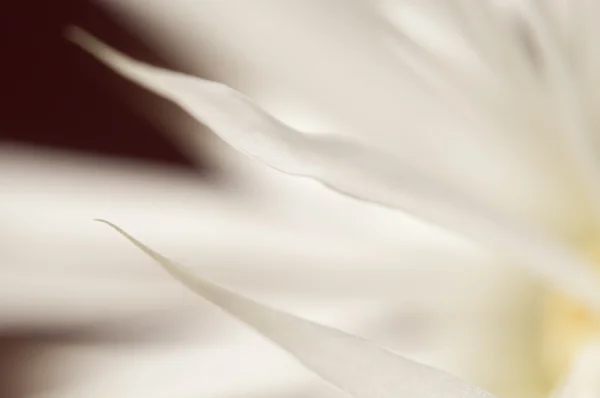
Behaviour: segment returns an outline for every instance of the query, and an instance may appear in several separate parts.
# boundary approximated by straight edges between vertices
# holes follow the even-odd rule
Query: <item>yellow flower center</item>
[[[584,344],[600,337],[600,318],[593,313],[580,303],[563,294],[552,291],[545,296],[542,332],[542,359],[549,382],[553,384],[559,383],[569,371],[573,360]],[[596,263],[600,263],[600,244],[588,245],[586,252],[590,254]]]

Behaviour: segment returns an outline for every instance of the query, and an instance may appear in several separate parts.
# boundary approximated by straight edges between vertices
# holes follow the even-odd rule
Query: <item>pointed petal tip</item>
[[[99,223],[101,223],[107,225],[118,232],[122,234],[127,235],[124,231],[115,224],[107,220],[100,218],[94,218],[93,221]]]
[[[100,42],[92,35],[86,31],[79,27],[74,25],[70,25],[65,28],[64,33],[65,38],[71,42],[75,44],[88,51],[90,51],[91,46],[97,46]]]
[[[75,25],[69,25],[64,28],[64,35],[68,40],[72,41],[76,41],[79,35],[84,34],[84,30]]]
[[[208,301],[213,303],[287,351],[308,369],[314,372],[325,380],[356,398],[389,398],[401,396],[409,396],[423,398],[494,398],[487,392],[438,370],[417,363],[372,344],[362,339],[263,305],[217,285],[177,264],[171,262],[136,239],[111,222],[101,219],[94,220],[105,223],[120,233],[161,265],[171,274]]]
[[[163,266],[166,259],[142,243],[115,224],[105,219],[95,218],[94,221],[105,224],[117,232],[139,249],[146,254]]]
[[[600,295],[595,277],[586,259],[581,258],[563,243],[545,235],[484,205],[467,193],[458,190],[452,185],[376,149],[352,142],[343,137],[327,138],[307,135],[283,123],[238,92],[222,84],[160,68],[138,61],[108,46],[80,28],[72,27],[66,32],[69,38],[117,73],[179,106],[197,120],[212,130],[225,142],[238,151],[272,168],[293,176],[311,178],[341,194],[366,202],[380,204],[403,211],[489,246],[504,250],[545,280],[600,312]],[[118,231],[130,240],[130,236],[112,225]]]

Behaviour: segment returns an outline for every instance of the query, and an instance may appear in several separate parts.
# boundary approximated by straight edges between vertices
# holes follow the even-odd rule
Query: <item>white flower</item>
[[[551,344],[548,350],[552,378],[564,377],[573,358],[579,357],[564,394],[586,394],[593,385],[582,376],[597,368],[594,341],[598,331],[594,320],[600,310],[600,291],[594,266],[598,213],[598,167],[595,154],[596,52],[593,46],[595,4],[583,1],[566,9],[573,20],[558,20],[557,3],[523,2],[508,16],[487,2],[455,0],[433,8],[443,27],[465,42],[466,55],[453,59],[440,50],[447,42],[425,42],[414,27],[394,32],[393,43],[399,62],[394,63],[391,54],[376,45],[375,36],[364,39],[377,50],[356,55],[357,70],[370,71],[365,66],[387,59],[380,76],[356,75],[349,82],[358,98],[381,93],[387,108],[369,115],[371,109],[359,106],[349,113],[355,128],[369,132],[360,138],[342,134],[314,135],[299,132],[267,114],[240,93],[220,84],[142,64],[114,51],[81,31],[73,30],[71,38],[120,73],[180,105],[236,149],[287,174],[311,178],[336,191],[361,200],[400,209],[508,255],[561,293],[553,293],[549,314],[550,325],[545,332]],[[372,347],[366,343],[264,307],[192,275],[159,257],[160,262],[203,296],[255,328],[292,353],[315,372],[356,397],[418,396],[429,397],[487,396],[485,392],[430,369]],[[424,101],[410,110],[395,106],[391,94],[412,80],[394,77],[409,72],[423,81],[423,92],[409,90],[415,102]],[[414,129],[417,121],[422,125],[419,134],[429,133],[429,142],[407,140],[406,129]],[[450,135],[440,129],[438,117],[453,123]],[[376,22],[368,27],[382,26],[368,7],[356,6]],[[509,192],[500,191],[509,176],[518,181]],[[429,157],[410,150],[431,149]],[[474,169],[464,168],[464,155]],[[514,30],[514,17],[523,31]],[[409,112],[426,109],[428,114]],[[458,135],[456,125],[466,134]]]

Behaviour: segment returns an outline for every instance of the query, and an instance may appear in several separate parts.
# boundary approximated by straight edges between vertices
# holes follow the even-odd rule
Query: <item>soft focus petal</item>
[[[59,362],[63,370],[72,375],[71,381],[48,396],[67,398],[82,398],[108,396],[117,396],[123,398],[137,398],[141,396],[149,398],[196,397],[246,397],[276,391],[289,392],[291,398],[294,391],[321,385],[321,390],[329,390],[312,375],[307,373],[276,347],[264,343],[264,339],[235,322],[208,303],[201,302],[195,297],[196,306],[181,317],[159,318],[157,323],[141,323],[131,328],[129,340],[115,343],[77,344],[55,348],[54,354],[45,365],[50,369]],[[333,305],[324,311],[322,302],[306,305],[295,305],[291,307],[338,325],[355,328],[359,323],[369,319],[366,306],[347,304]],[[167,278],[176,287],[182,290],[180,285]],[[154,338],[148,342],[147,335]]]
[[[61,372],[75,372],[76,379],[55,394],[62,398],[87,398],[92,390],[105,396],[169,398],[176,394],[224,397],[254,391],[257,396],[273,388],[295,394],[290,385],[296,382],[323,396],[331,396],[331,390],[313,387],[306,374],[268,350],[252,348],[261,340],[240,336],[219,312],[195,308],[198,300],[167,278],[161,270],[146,266],[144,258],[89,220],[99,215],[117,219],[129,228],[139,230],[143,239],[158,240],[182,263],[200,264],[198,271],[216,281],[300,315],[382,341],[410,357],[500,392],[515,379],[522,385],[530,356],[520,356],[522,337],[532,320],[534,292],[530,281],[495,257],[458,239],[401,218],[398,222],[384,209],[364,207],[332,194],[331,209],[345,208],[339,215],[347,218],[345,228],[330,230],[327,210],[310,226],[291,225],[274,209],[257,210],[252,202],[230,191],[222,191],[185,171],[16,146],[0,147],[0,177],[2,212],[0,263],[0,330],[13,327],[50,329],[81,328],[100,335],[107,331],[119,341],[129,336],[137,342],[80,342],[52,348],[47,361],[40,364],[40,378],[53,377],[56,361],[61,361]],[[245,359],[232,372],[230,362],[242,354]],[[200,370],[204,374],[202,386],[196,384]],[[223,377],[223,369],[229,369],[229,379]],[[149,379],[162,381],[148,385]]]
[[[581,92],[585,95],[588,114],[592,119],[595,126],[600,126],[600,117],[598,112],[593,111],[600,108],[600,45],[596,39],[600,34],[600,27],[597,23],[597,17],[600,13],[600,3],[592,0],[586,0],[574,3],[563,0],[555,0],[554,3],[562,3],[562,7],[557,7],[554,13],[558,18],[568,16],[573,17],[568,22],[572,39],[570,45],[571,55],[568,60],[574,61]],[[596,149],[600,148],[596,140],[593,145]],[[563,13],[564,8],[568,8],[571,12]]]
[[[238,92],[220,84],[154,67],[133,60],[117,52],[80,30],[72,30],[71,38],[118,72],[175,102],[212,129],[225,141],[238,150],[275,168],[288,174],[310,177],[337,191],[358,199],[402,209],[423,219],[497,248],[505,249],[554,285],[562,289],[600,311],[600,291],[594,274],[587,262],[564,248],[562,244],[540,235],[509,219],[492,213],[475,202],[426,175],[399,162],[389,154],[377,151],[340,137],[307,135],[296,131],[270,116]]]
[[[554,123],[538,124],[548,116],[548,109],[536,105],[520,84],[518,94],[507,98],[494,90],[485,91],[497,101],[500,125],[479,124],[471,127],[422,87],[395,59],[384,37],[385,29],[373,8],[359,2],[343,0],[285,1],[260,0],[251,2],[194,2],[175,0],[167,4],[154,0],[99,0],[109,7],[165,54],[181,62],[189,70],[210,75],[248,93],[276,115],[296,127],[305,126],[277,111],[284,105],[320,118],[324,112],[337,126],[338,130],[362,136],[387,148],[395,148],[409,164],[449,181],[495,208],[512,212],[522,219],[548,226],[567,235],[588,222],[586,208],[580,204],[580,188],[561,158],[563,152],[548,135]],[[429,1],[438,15],[447,10],[446,2]],[[467,75],[479,83],[477,70]],[[486,46],[489,51],[500,50],[498,46]]]
[[[597,160],[597,147],[595,139],[595,127],[584,102],[582,88],[577,80],[577,72],[568,61],[569,56],[565,49],[561,47],[557,29],[552,29],[552,24],[544,11],[534,5],[523,3],[522,12],[531,29],[531,35],[540,54],[544,67],[544,77],[546,81],[548,92],[548,98],[552,99],[551,104],[557,112],[557,118],[563,137],[562,143],[569,155],[569,159],[585,184],[586,190],[594,204],[595,215],[600,218],[600,184],[598,180],[600,176],[600,165]]]
[[[123,319],[136,314],[156,314],[162,309],[175,309],[190,302],[157,271],[147,267],[132,253],[115,244],[112,234],[96,227],[90,220],[99,216],[114,218],[129,228],[143,230],[145,239],[160,240],[166,248],[184,262],[197,263],[202,259],[211,265],[202,267],[205,274],[222,283],[269,298],[317,296],[327,298],[370,297],[415,301],[431,307],[441,301],[430,292],[444,292],[448,297],[439,309],[483,303],[464,292],[485,296],[493,290],[500,296],[520,279],[504,268],[490,254],[455,239],[447,239],[445,234],[434,234],[403,222],[373,225],[368,228],[357,222],[348,222],[343,229],[329,230],[327,217],[319,217],[321,223],[304,227],[289,223],[276,212],[258,211],[251,203],[231,193],[224,192],[185,172],[50,152],[8,146],[0,151],[0,182],[3,224],[0,228],[0,306],[3,314],[1,326],[62,326]],[[507,300],[492,300],[493,308],[502,308]],[[515,290],[509,297],[522,297]],[[382,213],[380,221],[391,218]],[[352,207],[344,217],[352,217]]]
[[[158,262],[174,277],[204,298],[239,319],[291,353],[304,365],[332,384],[358,398],[395,397],[405,395],[416,397],[492,397],[492,395],[478,388],[435,369],[419,364],[385,350],[365,341],[330,328],[269,308],[216,285],[179,266],[153,251],[114,225],[108,223],[144,252]]]
[[[273,295],[253,289],[251,295],[273,302],[286,311],[378,341],[410,358],[456,375],[482,386],[500,396],[532,398],[526,391],[531,388],[536,339],[530,326],[535,325],[535,315],[525,310],[530,306],[514,281],[495,274],[483,279],[475,269],[461,272],[464,282],[457,284],[449,271],[444,273],[450,286],[445,286],[440,275],[430,291],[425,278],[416,280],[410,275],[398,283],[396,296],[380,300],[355,298],[346,299],[309,296],[294,298],[292,293]],[[64,367],[82,371],[75,383],[56,396],[64,398],[87,398],[91,390],[105,396],[163,398],[182,395],[187,396],[227,397],[281,390],[291,394],[297,382],[321,391],[325,387],[277,350],[209,305],[200,303],[177,317],[157,315],[156,322],[140,322],[128,327],[132,341],[128,344],[63,347],[59,358]],[[151,345],[142,342],[146,334],[162,338]],[[365,288],[378,281],[364,279]],[[335,289],[336,280],[329,280],[331,289]],[[126,248],[132,247],[116,239]],[[175,287],[181,287],[166,277]],[[332,394],[326,388],[323,393]],[[197,269],[206,275],[203,268]]]
[[[551,398],[592,398],[600,396],[600,341],[594,340],[583,347],[574,360],[569,374],[565,378],[563,382],[551,396]]]

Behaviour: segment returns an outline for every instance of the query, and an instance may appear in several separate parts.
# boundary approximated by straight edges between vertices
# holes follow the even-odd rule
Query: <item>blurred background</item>
[[[185,170],[200,180],[220,173],[210,163],[191,159],[164,133],[165,126],[155,123],[138,109],[130,107],[130,101],[152,108],[169,108],[168,104],[145,93],[134,85],[121,79],[109,78],[110,72],[64,39],[63,32],[67,25],[82,26],[132,55],[159,65],[169,65],[166,61],[146,46],[134,33],[96,4],[89,1],[71,0],[47,1],[5,1],[0,8],[0,47],[3,55],[0,67],[0,148],[2,155],[17,158],[25,155],[24,161],[48,157],[64,160],[66,172],[77,167],[81,159],[92,158],[99,167],[121,161],[147,167],[174,170]],[[97,330],[85,323],[49,328],[44,325],[19,325],[15,327],[0,327],[0,397],[19,398],[29,397],[60,386],[60,380],[43,383],[34,380],[30,374],[49,347],[76,342],[111,340],[109,336],[97,336]],[[9,225],[7,217],[2,217],[2,236],[6,236]],[[20,159],[14,163],[3,161],[2,166],[16,168],[23,165]],[[5,252],[1,266],[7,268]],[[0,187],[0,192],[6,193],[7,187]],[[9,170],[16,174],[20,170]]]
[[[68,25],[82,26],[128,53],[157,65],[169,66],[165,60],[147,47],[134,33],[98,5],[89,1],[62,0],[51,3],[42,1],[20,2],[8,2],[2,6],[1,43],[4,55],[2,65],[2,111],[0,136],[3,145],[15,144],[103,157],[131,159],[192,169],[201,173],[210,169],[208,163],[192,167],[192,161],[183,154],[161,129],[144,115],[131,110],[126,98],[131,98],[150,107],[169,107],[165,103],[147,95],[133,84],[112,77],[110,72],[64,39],[63,32]]]

